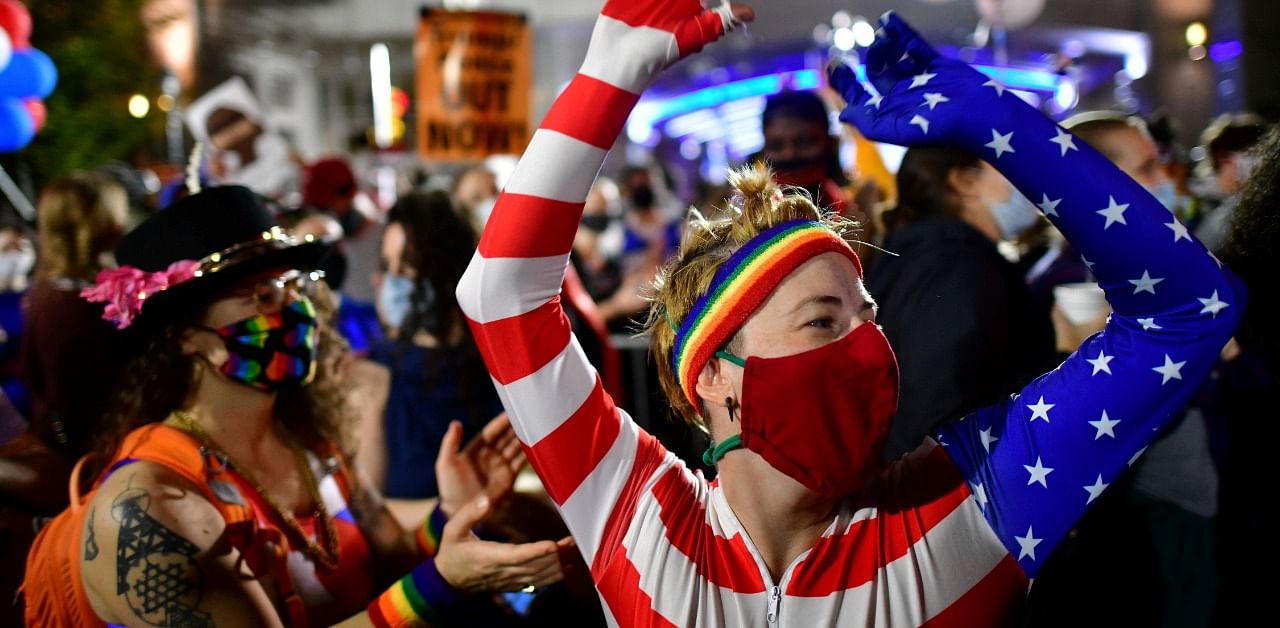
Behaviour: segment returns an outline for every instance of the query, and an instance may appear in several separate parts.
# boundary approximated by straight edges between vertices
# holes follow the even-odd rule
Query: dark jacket
[[[900,402],[885,453],[886,459],[894,459],[918,446],[936,427],[1019,390],[1030,380],[1054,366],[1053,327],[1047,311],[1034,309],[1020,271],[997,251],[996,245],[961,219],[942,215],[898,227],[887,239],[883,247],[899,256],[882,255],[867,273],[866,286],[879,306],[878,321],[895,352],[901,369]]]

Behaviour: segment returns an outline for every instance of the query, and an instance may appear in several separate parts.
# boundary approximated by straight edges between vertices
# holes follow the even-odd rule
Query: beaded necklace
[[[224,460],[226,464],[251,485],[292,536],[303,543],[302,552],[311,559],[329,569],[337,567],[339,556],[339,545],[332,518],[325,505],[309,460],[304,449],[287,431],[284,440],[294,455],[303,477],[304,483],[315,506],[315,517],[321,521],[321,530],[325,543],[323,547],[307,535],[291,511],[280,507],[246,467],[233,460],[186,411],[176,410],[171,415],[178,427],[191,434],[201,441],[203,448]]]

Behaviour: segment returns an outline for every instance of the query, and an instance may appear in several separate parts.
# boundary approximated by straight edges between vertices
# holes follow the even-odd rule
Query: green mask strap
[[[663,310],[663,316],[665,320],[673,332],[678,334],[679,328],[673,320],[670,315],[669,311],[664,307]]]
[[[740,357],[723,350],[715,352],[714,356],[723,359],[740,367],[745,368],[746,366],[746,360]]]
[[[729,452],[742,447],[742,440],[740,434],[736,434],[727,438],[719,444],[711,443],[708,448],[704,453],[702,458],[704,463],[709,466],[713,466],[717,463]]]

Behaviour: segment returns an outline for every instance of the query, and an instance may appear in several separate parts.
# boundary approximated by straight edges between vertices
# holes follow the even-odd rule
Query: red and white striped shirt
[[[572,335],[559,301],[559,292],[583,203],[608,150],[648,81],[665,65],[717,38],[730,22],[726,13],[703,13],[696,0],[609,2],[597,24],[585,63],[549,111],[500,197],[457,294],[519,437],[586,558],[612,624],[626,626],[992,625],[1002,623],[1026,592],[1027,579],[989,525],[964,480],[941,448],[930,444],[892,466],[854,503],[846,503],[814,547],[796,559],[775,583],[716,483],[706,483],[615,406]],[[664,51],[665,61],[653,62],[654,50]]]

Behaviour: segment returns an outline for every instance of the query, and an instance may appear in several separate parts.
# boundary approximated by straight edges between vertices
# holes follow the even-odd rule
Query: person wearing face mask
[[[772,169],[779,183],[804,189],[817,204],[859,222],[861,242],[878,243],[880,235],[870,210],[876,199],[881,197],[883,190],[869,177],[855,184],[848,179],[840,163],[840,137],[831,133],[830,116],[822,97],[815,91],[785,90],[767,98],[760,120],[764,143],[760,152],[748,159],[748,163],[763,163]],[[871,170],[871,160],[879,161],[879,156],[864,152],[872,145],[863,139],[859,143],[859,169]],[[870,266],[874,265],[877,250],[873,247],[858,245],[858,253]]]
[[[679,249],[681,221],[671,219],[656,190],[655,173],[660,173],[662,169],[640,166],[629,166],[624,171],[620,179],[626,201],[622,222],[623,229],[621,247],[618,253],[619,283],[607,296],[597,299],[599,313],[615,333],[626,333],[642,316],[647,306],[642,293],[642,287],[653,279],[659,267]]]
[[[1028,601],[1033,620],[1071,624],[1087,621],[1090,612],[1078,607],[1079,594],[1095,585],[1086,574],[1109,573],[1118,580],[1156,584],[1148,589],[1127,591],[1110,598],[1136,615],[1116,619],[1120,622],[1159,619],[1159,625],[1207,626],[1212,623],[1218,587],[1218,575],[1214,521],[1218,511],[1219,475],[1210,446],[1208,412],[1216,382],[1209,382],[1188,407],[1178,409],[1172,427],[1151,444],[1116,492],[1105,497],[1077,528],[1042,573]],[[1176,213],[1177,189],[1160,162],[1156,145],[1142,120],[1120,112],[1104,111],[1077,114],[1062,123],[1151,193],[1171,214],[1165,225],[1176,236],[1186,230]],[[1078,329],[1076,336],[1081,339],[1104,329],[1104,318]],[[1084,268],[1079,257],[1067,247],[1060,260]]]
[[[389,339],[375,346],[369,357],[390,370],[390,381],[380,425],[366,427],[365,434],[380,433],[382,438],[365,438],[362,455],[375,482],[391,500],[423,500],[437,495],[434,465],[441,442],[453,421],[461,422],[464,441],[476,436],[487,421],[502,411],[501,403],[479,356],[454,295],[457,283],[475,250],[476,237],[469,222],[457,214],[447,193],[436,191],[410,194],[399,199],[390,212],[382,243],[382,267],[377,286],[377,307]]]
[[[1028,199],[979,156],[959,149],[913,148],[906,153],[897,175],[899,201],[894,213],[895,223],[882,246],[896,255],[882,255],[866,276],[866,285],[879,304],[878,320],[899,358],[902,394],[885,451],[886,459],[894,459],[915,447],[940,424],[1008,395],[1054,364],[1053,332],[1048,310],[1034,307],[1020,270],[1002,255],[996,244],[1014,240],[1041,221],[1040,213]]]
[[[881,18],[876,40],[863,57],[868,84],[846,65],[833,65],[829,82],[848,102],[840,116],[873,140],[911,146],[954,146],[994,164],[1007,180],[960,182],[974,202],[961,211],[987,211],[978,233],[992,249],[999,229],[986,204],[1010,198],[1009,182],[1040,205],[1091,263],[1115,311],[1110,324],[1062,364],[1018,391],[941,428],[909,454],[883,467],[881,454],[899,398],[896,353],[876,323],[874,302],[864,286],[860,261],[846,239],[847,226],[801,195],[788,193],[763,169],[734,170],[723,218],[693,221],[679,253],[656,281],[647,330],[666,399],[680,419],[708,430],[715,444],[705,456],[719,474],[713,483],[693,471],[616,406],[583,356],[560,308],[559,287],[589,184],[640,95],[666,68],[755,16],[749,7],[724,3],[709,9],[696,0],[611,0],[605,3],[581,69],[548,111],[507,184],[458,290],[459,301],[528,455],[573,532],[613,622],[620,626],[689,625],[706,626],[1013,625],[1031,580],[1072,525],[1188,399],[1239,320],[1245,289],[1192,238],[1174,239],[1162,222],[1169,212],[1116,167],[986,75],[938,53],[893,13]],[[950,181],[937,179],[941,197]],[[961,171],[956,179],[985,176]]]
[[[759,154],[748,162],[763,161],[773,168],[779,183],[803,188],[816,201],[837,211],[844,210],[847,200],[843,187],[849,183],[839,165],[838,152],[838,139],[830,133],[830,119],[826,106],[816,92],[787,90],[769,97],[761,114],[761,130],[764,137],[764,144]]]
[[[1220,252],[1231,229],[1241,190],[1254,169],[1257,157],[1250,151],[1269,128],[1264,120],[1253,114],[1224,114],[1213,121],[1202,134],[1201,141],[1207,156],[1196,166],[1192,190],[1199,202],[1197,221],[1191,225],[1195,233],[1212,251]]]
[[[120,267],[102,272],[81,297],[104,306],[101,315],[116,326],[133,355],[119,382],[119,404],[108,416],[93,457],[83,458],[71,478],[72,505],[42,529],[28,558],[24,591],[26,625],[328,626],[349,619],[377,626],[403,625],[427,614],[450,622],[477,612],[470,592],[498,592],[548,584],[561,578],[556,542],[511,545],[480,541],[471,532],[507,494],[522,460],[511,428],[499,420],[465,450],[441,455],[442,489],[438,509],[416,529],[404,530],[385,507],[377,491],[352,463],[346,403],[335,369],[344,347],[330,323],[333,304],[313,271],[332,243],[286,235],[254,194],[241,186],[204,189],[150,218],[122,239],[114,253]],[[447,442],[456,447],[460,439],[455,429]]]
[[[29,423],[17,437],[0,445],[0,559],[0,599],[11,599],[20,579],[35,520],[54,515],[67,507],[66,483],[75,461],[90,449],[114,390],[111,382],[122,366],[113,327],[101,319],[101,307],[79,299],[79,291],[88,285],[109,260],[110,253],[123,234],[127,208],[125,190],[101,174],[77,172],[49,183],[41,192],[38,207],[38,240],[41,253],[33,287],[22,296],[21,334],[8,335],[6,350],[18,346],[18,370],[30,403]],[[9,606],[0,611],[0,625],[20,625],[21,610]],[[5,316],[5,327],[12,331],[11,318]],[[12,393],[5,395],[21,402],[24,398]],[[6,381],[6,392],[13,390]]]

